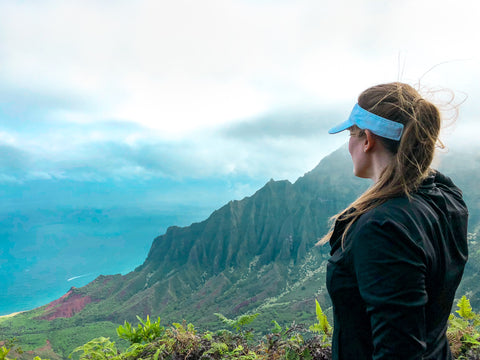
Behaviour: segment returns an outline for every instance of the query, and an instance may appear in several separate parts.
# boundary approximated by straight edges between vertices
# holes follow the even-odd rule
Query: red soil
[[[80,294],[74,292],[75,288],[72,287],[67,293],[60,298],[48,304],[45,310],[45,314],[38,319],[47,320],[53,320],[57,318],[70,318],[75,314],[79,312],[88,304],[92,302],[91,296],[83,296]]]

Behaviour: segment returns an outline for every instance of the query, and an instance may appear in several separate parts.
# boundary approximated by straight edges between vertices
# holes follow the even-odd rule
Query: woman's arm
[[[371,323],[374,350],[373,359],[400,359],[404,360],[415,359],[421,359],[426,347],[425,305],[427,301],[427,296],[425,283],[426,273],[426,255],[422,248],[416,243],[407,227],[393,220],[381,221],[368,221],[358,226],[352,234],[352,255],[360,293],[366,304]]]

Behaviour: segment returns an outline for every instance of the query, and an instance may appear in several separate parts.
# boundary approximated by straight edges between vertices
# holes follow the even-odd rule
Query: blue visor
[[[365,110],[356,103],[348,119],[340,124],[330,129],[327,133],[334,134],[343,131],[355,125],[364,130],[367,129],[376,135],[396,141],[400,140],[404,127],[401,123],[386,119]]]

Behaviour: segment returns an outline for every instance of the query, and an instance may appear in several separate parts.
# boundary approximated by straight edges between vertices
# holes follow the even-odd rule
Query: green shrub
[[[117,333],[119,337],[128,340],[132,344],[147,342],[150,342],[161,336],[165,331],[164,327],[160,325],[161,318],[159,316],[157,322],[151,322],[149,317],[147,314],[147,319],[145,320],[138,316],[137,317],[140,323],[138,324],[136,328],[131,326],[131,324],[125,321],[123,326],[119,326],[117,329]]]
[[[136,327],[125,321],[123,326],[117,328],[117,336],[130,342],[130,347],[121,353],[113,342],[107,337],[96,338],[75,349],[69,357],[76,355],[81,360],[174,360],[178,359],[221,360],[225,359],[236,360],[331,360],[331,341],[332,329],[318,301],[316,301],[316,322],[310,326],[293,323],[291,326],[283,328],[277,321],[272,320],[273,327],[269,333],[253,342],[252,329],[246,330],[259,314],[243,315],[235,319],[229,319],[221,314],[215,314],[222,322],[236,331],[221,330],[214,333],[207,331],[199,334],[192,324],[182,323],[173,323],[168,329],[160,325],[160,318],[152,323],[148,315],[146,321],[137,316],[139,323]],[[455,359],[480,359],[480,315],[473,312],[469,301],[464,295],[457,303],[458,310],[449,316],[449,327],[447,333]],[[13,345],[6,342],[0,349],[0,360],[12,360],[7,357]]]
[[[229,326],[233,328],[238,332],[242,333],[244,330],[245,326],[253,322],[255,319],[259,314],[258,313],[249,315],[243,315],[234,320],[226,318],[225,316],[219,313],[215,313],[214,315],[218,317],[222,322]]]
[[[4,346],[3,346],[1,347],[0,348],[0,360],[5,360],[9,359],[7,357],[8,353],[12,350]]]
[[[323,312],[320,305],[316,299],[315,298],[316,306],[316,311],[317,323],[316,323],[308,328],[312,331],[312,332],[317,333],[323,336],[323,342],[327,342],[331,337],[333,329],[329,323],[327,317]]]
[[[447,335],[449,340],[452,353],[457,359],[466,359],[468,355],[477,352],[480,358],[480,315],[473,312],[469,301],[464,294],[457,304],[458,310],[454,311],[460,316],[458,317],[453,314],[450,314],[449,319],[449,327],[447,331]]]
[[[114,342],[111,342],[109,338],[100,337],[92,340],[88,342],[82,346],[80,346],[73,350],[72,354],[68,355],[71,359],[74,353],[81,352],[80,356],[80,360],[107,360],[117,358],[119,353],[116,347]]]

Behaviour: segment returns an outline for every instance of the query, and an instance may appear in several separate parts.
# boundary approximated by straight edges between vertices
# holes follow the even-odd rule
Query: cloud
[[[275,138],[286,138],[293,141],[298,138],[303,139],[307,139],[313,137],[321,137],[325,136],[327,129],[348,116],[348,110],[342,114],[341,109],[336,109],[329,112],[324,109],[297,109],[280,111],[270,114],[226,125],[220,132],[228,137],[249,142],[256,139]]]
[[[475,1],[461,0],[452,8],[450,3],[430,0],[380,3],[372,0],[331,2],[314,0],[282,1],[207,0],[200,3],[182,0],[174,2],[148,0],[105,2],[91,0],[64,2],[58,0],[28,1],[0,3],[0,145],[5,146],[2,179],[73,178],[94,181],[115,177],[197,177],[229,174],[294,179],[310,169],[323,157],[346,140],[343,136],[328,137],[324,132],[346,115],[362,90],[376,83],[400,79],[408,82],[439,85],[468,93],[471,99],[478,97],[479,51],[472,44],[479,27],[474,10],[479,6]],[[473,120],[479,116],[475,101],[464,103],[463,116]],[[472,135],[476,132],[461,130],[466,121],[458,121],[459,133]]]
[[[422,7],[409,1],[397,4],[380,4],[375,1],[342,1],[331,3],[322,1],[274,2],[249,2],[236,0],[192,2],[182,1],[172,2],[144,0],[133,3],[125,1],[110,3],[91,1],[60,2],[51,0],[44,2],[26,1],[0,4],[1,78],[7,89],[17,89],[17,93],[34,94],[37,99],[18,97],[37,107],[48,107],[54,115],[67,121],[84,122],[95,121],[100,118],[112,118],[137,122],[161,131],[169,137],[206,126],[217,125],[268,112],[275,108],[295,105],[336,103],[355,96],[370,83],[395,79],[399,74],[399,52],[415,49],[408,56],[405,76],[417,78],[431,66],[441,61],[464,56],[473,48],[455,40],[456,33],[443,26],[434,26],[431,21],[421,21],[424,16],[433,12],[438,20],[458,21],[450,16],[451,10],[444,5],[428,1]],[[466,23],[473,32],[475,24],[468,13],[461,10]],[[444,53],[443,46],[436,46],[436,41],[449,42],[451,56]],[[418,26],[403,26],[406,16],[415,18]],[[420,31],[429,36],[411,41]],[[432,47],[437,59],[432,61]]]
[[[5,145],[0,149],[3,156],[0,165],[2,172],[1,182],[24,181],[43,179],[66,179],[91,182],[103,182],[115,179],[136,179],[140,180],[164,178],[180,181],[192,179],[232,176],[245,176],[257,179],[287,179],[293,181],[314,167],[322,158],[346,142],[347,138],[343,135],[327,136],[327,129],[344,118],[350,110],[350,104],[341,109],[336,107],[329,111],[316,109],[291,109],[243,120],[223,126],[210,127],[197,132],[193,138],[164,140],[157,132],[133,123],[109,121],[81,124],[54,122],[40,132],[2,133],[0,139],[8,140],[11,145]],[[453,134],[466,134],[455,128]]]
[[[246,176],[259,179],[268,178],[286,178],[293,180],[316,165],[320,158],[332,151],[343,138],[337,137],[322,141],[320,136],[326,130],[326,116],[317,111],[297,113],[290,111],[281,114],[261,117],[223,127],[211,127],[198,132],[192,138],[166,140],[158,136],[156,132],[134,124],[110,121],[87,124],[68,124],[55,122],[41,132],[3,133],[14,145],[5,145],[0,149],[3,156],[0,165],[4,175],[0,181],[26,181],[38,179],[68,179],[80,181],[105,181],[113,179],[139,179],[166,178],[178,180],[220,176]]]
[[[7,145],[0,145],[0,171],[5,171],[16,172],[23,169],[27,169],[31,164],[30,158],[26,152],[20,149],[13,146]]]
[[[36,121],[41,120],[53,109],[58,110],[63,109],[80,110],[87,111],[92,110],[92,105],[82,100],[78,93],[71,92],[49,91],[45,89],[37,89],[21,88],[14,85],[9,85],[3,84],[0,88],[0,104],[3,114],[23,121],[34,120]]]

